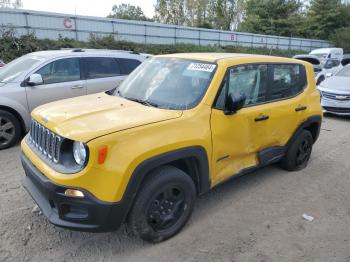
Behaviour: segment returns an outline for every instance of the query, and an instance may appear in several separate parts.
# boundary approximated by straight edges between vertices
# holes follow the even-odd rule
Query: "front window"
[[[25,56],[24,56],[13,61],[6,65],[6,67],[2,68],[0,72],[0,82],[5,83],[11,82],[15,80],[20,75],[24,72],[31,68],[35,65],[39,63],[44,60],[43,58],[39,57],[29,56],[31,57]]]
[[[346,66],[348,67],[345,67],[340,71],[336,74],[336,76],[345,77],[350,77],[350,66]]]
[[[57,60],[46,65],[36,72],[36,73],[41,75],[43,79],[43,84],[49,84],[67,82],[75,81],[80,80],[80,66],[79,59],[77,58],[66,58],[68,59],[63,59]]]
[[[115,94],[125,98],[161,108],[167,109],[182,110],[193,108],[201,101],[211,81],[213,75],[217,66],[211,63],[173,58],[154,58],[144,62],[123,82]]]

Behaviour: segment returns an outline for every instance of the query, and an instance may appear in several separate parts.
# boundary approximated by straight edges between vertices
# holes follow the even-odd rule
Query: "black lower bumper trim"
[[[117,203],[108,203],[98,200],[92,194],[82,189],[78,189],[84,193],[85,197],[81,198],[67,197],[64,193],[67,187],[59,186],[52,182],[39,171],[23,153],[21,157],[23,167],[26,175],[23,181],[23,185],[28,192],[32,197],[49,221],[56,226],[82,231],[93,232],[105,232],[117,230],[124,221],[130,206],[129,202],[124,200]]]

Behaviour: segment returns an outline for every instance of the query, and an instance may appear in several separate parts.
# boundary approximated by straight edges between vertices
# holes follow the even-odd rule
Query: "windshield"
[[[1,82],[5,83],[13,81],[21,74],[25,71],[29,69],[34,65],[39,62],[43,60],[43,58],[35,57],[31,56],[33,57],[24,56],[13,61],[8,64],[3,68],[1,69],[0,74],[0,82]]]
[[[328,58],[328,55],[330,54],[326,53],[319,53],[315,54],[310,54],[315,56],[322,60]]]
[[[127,78],[116,91],[115,94],[141,103],[165,109],[183,110],[192,108],[198,104],[204,95],[209,85],[216,68],[215,64],[204,62],[173,58],[153,58],[144,62],[131,74]]]
[[[345,77],[350,77],[350,66],[347,66],[345,67],[336,74],[336,76]]]

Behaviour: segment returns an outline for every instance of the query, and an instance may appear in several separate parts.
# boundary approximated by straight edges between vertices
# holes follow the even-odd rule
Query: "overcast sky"
[[[45,11],[61,13],[74,14],[81,15],[105,17],[111,12],[112,7],[114,4],[129,3],[133,5],[137,5],[141,7],[145,14],[149,17],[153,17],[154,13],[154,6],[157,0],[101,0],[97,1],[89,0],[23,0],[23,9],[28,9],[40,11]]]

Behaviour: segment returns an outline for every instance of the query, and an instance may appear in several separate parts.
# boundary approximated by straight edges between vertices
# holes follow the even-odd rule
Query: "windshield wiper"
[[[150,106],[158,108],[159,106],[158,104],[145,100],[134,98],[124,97],[124,98],[129,100],[132,101],[148,106]]]

